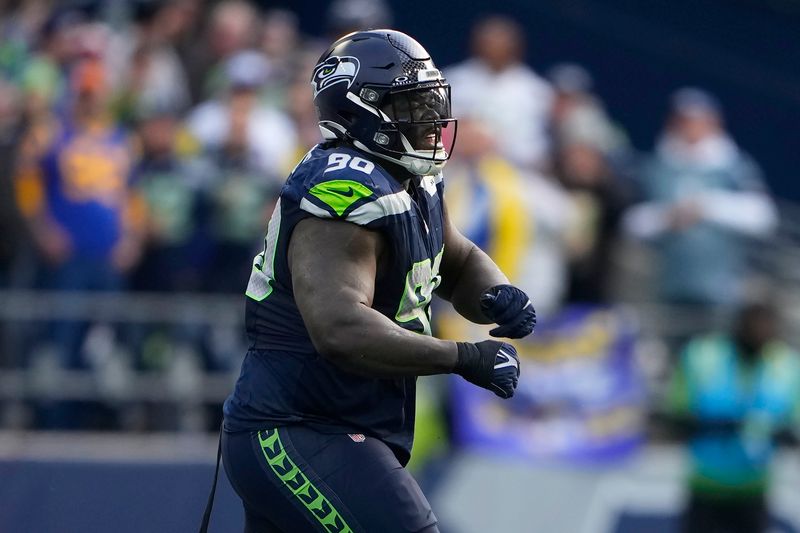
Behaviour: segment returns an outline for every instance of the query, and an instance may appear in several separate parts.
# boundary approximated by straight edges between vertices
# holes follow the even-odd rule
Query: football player
[[[336,41],[321,57],[310,79],[324,143],[313,148],[294,169],[283,187],[268,226],[263,250],[255,259],[247,291],[246,323],[250,344],[234,391],[225,403],[222,454],[226,472],[245,506],[246,531],[437,532],[437,520],[423,494],[404,466],[409,460],[413,437],[416,376],[455,373],[505,399],[513,396],[520,370],[514,347],[494,339],[473,343],[440,340],[431,336],[430,305],[433,293],[451,302],[459,313],[476,323],[497,323],[490,335],[515,339],[530,334],[536,322],[530,298],[509,283],[490,258],[458,232],[449,221],[444,200],[442,170],[451,153],[457,124],[450,111],[450,88],[424,48],[411,37],[391,29],[355,32]]]

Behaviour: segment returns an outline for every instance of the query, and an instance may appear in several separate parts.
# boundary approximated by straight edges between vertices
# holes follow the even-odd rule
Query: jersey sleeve
[[[393,191],[389,181],[372,163],[363,159],[353,157],[348,160],[357,162],[341,168],[328,167],[307,183],[300,202],[300,209],[314,217],[346,221],[372,229],[376,229],[386,225],[391,216],[403,213],[411,209],[411,198],[404,190]],[[348,154],[333,154],[345,156]]]

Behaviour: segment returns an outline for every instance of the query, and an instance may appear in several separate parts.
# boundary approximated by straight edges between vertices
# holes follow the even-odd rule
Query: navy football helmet
[[[339,39],[322,55],[312,74],[311,82],[321,133],[326,140],[343,140],[351,143],[357,148],[397,164],[417,175],[433,175],[440,171],[452,153],[457,123],[451,115],[450,88],[424,48],[409,35],[393,30],[381,29],[354,32]]]

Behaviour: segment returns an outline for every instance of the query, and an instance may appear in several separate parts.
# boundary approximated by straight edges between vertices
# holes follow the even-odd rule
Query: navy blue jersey
[[[247,290],[246,325],[251,344],[234,391],[225,404],[225,426],[228,431],[256,430],[271,426],[303,423],[323,432],[364,433],[382,440],[402,454],[409,454],[413,437],[416,378],[377,379],[360,376],[341,369],[316,353],[294,299],[287,255],[290,237],[297,223],[307,217],[346,221],[383,233],[390,257],[381,263],[376,279],[373,308],[406,329],[430,336],[430,300],[441,279],[438,273],[443,251],[442,176],[416,177],[402,184],[380,166],[351,147],[322,144],[312,149],[288,177],[269,223],[263,252],[256,256]]]

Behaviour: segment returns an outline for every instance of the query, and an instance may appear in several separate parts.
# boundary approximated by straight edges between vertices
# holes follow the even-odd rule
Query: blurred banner
[[[644,386],[634,358],[635,332],[633,321],[617,310],[593,307],[572,307],[539,325],[531,337],[514,343],[522,359],[522,373],[515,397],[507,401],[501,400],[459,378],[452,378],[453,439],[456,445],[499,453],[536,458],[600,461],[618,459],[643,443],[644,419]]]

